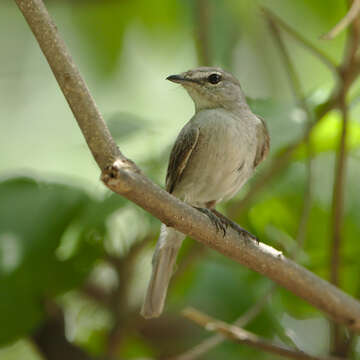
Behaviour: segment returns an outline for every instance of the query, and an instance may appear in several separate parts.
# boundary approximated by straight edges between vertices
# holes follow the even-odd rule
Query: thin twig
[[[266,16],[271,18],[287,33],[296,40],[300,44],[321,61],[327,66],[327,68],[331,70],[333,74],[337,76],[337,65],[335,61],[331,57],[321,50],[316,47],[309,41],[275,14],[270,10],[268,8],[262,7],[262,9]]]
[[[348,90],[357,78],[360,72],[360,60],[355,57],[355,46],[352,46],[352,52],[347,52],[353,55],[348,57],[351,58],[350,66],[338,67],[335,62],[324,53],[315,47],[277,16],[267,9],[263,8],[266,15],[271,17],[277,25],[281,26],[285,31],[299,41],[307,49],[324,62],[336,75],[338,82],[328,100],[316,108],[315,115],[316,122],[312,122],[305,133],[291,144],[289,144],[279,156],[275,157],[271,163],[253,183],[247,194],[239,201],[232,203],[229,207],[227,212],[230,217],[235,217],[244,211],[262,189],[269,184],[271,180],[288,166],[292,159],[293,154],[299,145],[303,143],[307,138],[312,129],[312,127],[330,111],[339,107],[340,103],[342,89]],[[358,26],[356,21],[352,24]]]
[[[346,140],[348,125],[348,113],[347,106],[344,98],[344,104],[341,111],[343,117],[341,138],[338,151],[337,150],[335,173],[335,178],[333,190],[332,211],[332,235],[330,267],[330,280],[334,285],[339,286],[339,274],[341,263],[341,250],[343,231],[344,194],[344,190],[346,174],[346,159],[347,155],[346,144]],[[333,352],[336,354],[342,346],[343,338],[341,329],[337,324],[333,324],[332,330],[333,336]]]
[[[354,73],[358,71],[356,69],[358,65],[356,55],[359,46],[360,32],[360,19],[355,17],[348,33],[341,69],[341,81],[339,85],[340,109],[342,116],[342,129],[340,141],[336,156],[335,177],[333,189],[332,207],[331,211],[332,229],[332,236],[330,260],[330,280],[334,285],[339,286],[340,271],[341,265],[341,250],[343,243],[344,201],[346,178],[347,149],[348,117],[349,107],[346,101],[346,96],[351,84],[351,79]],[[343,329],[337,324],[332,324],[332,352],[337,355],[344,355],[348,350],[348,344],[345,338]],[[354,0],[349,11],[353,8],[356,1]]]
[[[306,140],[306,150],[307,154],[306,163],[306,183],[305,187],[304,200],[302,206],[302,210],[298,228],[296,237],[299,248],[303,249],[305,241],[311,210],[312,205],[313,183],[313,151],[311,141],[309,136]]]
[[[189,205],[176,198],[156,185],[143,175],[131,161],[124,158],[117,147],[104,146],[114,141],[105,142],[109,132],[103,121],[94,120],[98,113],[94,111],[95,103],[89,100],[89,93],[83,89],[84,82],[71,59],[63,53],[68,54],[67,50],[56,29],[42,1],[38,0],[15,0],[33,31],[52,68],[61,87],[66,89],[67,83],[71,83],[73,89],[64,92],[69,102],[73,104],[72,108],[76,117],[81,119],[81,128],[100,166],[103,170],[102,180],[107,187],[137,204],[166,224],[218,251],[240,263],[272,279],[292,292],[325,312],[336,321],[343,323],[355,331],[360,331],[360,303],[353,298],[317,276],[306,269],[283,256],[280,252],[260,242],[253,241],[251,236],[242,232],[235,231],[236,223],[229,227],[224,238],[223,232],[218,232],[209,218]],[[76,106],[78,102],[82,104],[87,103],[88,108],[84,106],[80,108]],[[108,167],[110,159],[119,158]],[[72,70],[66,77],[62,74],[67,70]],[[103,149],[107,154],[97,156]]]
[[[216,332],[237,343],[245,344],[254,348],[279,355],[288,358],[300,360],[338,360],[341,358],[335,357],[323,357],[313,356],[297,350],[278,344],[276,344],[268,340],[258,336],[240,327],[234,326],[213,318],[193,308],[184,310],[183,315],[192,321],[203,327],[209,331]]]
[[[322,120],[328,112],[338,107],[338,91],[335,89],[329,99],[320,105],[315,110],[315,116],[316,122],[312,122],[301,136],[292,143],[286,146],[286,148],[278,155],[274,158],[270,164],[261,174],[261,176],[257,177],[244,197],[239,201],[233,202],[227,209],[227,214],[232,218],[238,217],[240,213],[244,211],[253,200],[261,191],[266,186],[270,184],[271,180],[288,166],[293,158],[293,155],[299,145],[305,142],[312,130],[315,124]],[[352,78],[352,82],[355,81],[357,75],[353,74]]]
[[[264,13],[269,26],[270,31],[278,47],[282,60],[284,64],[284,68],[286,72],[289,79],[289,83],[295,100],[300,107],[307,109],[306,105],[304,103],[304,98],[302,93],[300,80],[296,73],[295,68],[286,49],[285,45],[283,41],[277,24],[272,16],[271,16],[265,11]]]
[[[196,31],[195,35],[197,51],[198,62],[200,66],[211,66],[210,45],[209,33],[210,19],[210,4],[208,0],[196,0],[195,5],[196,9],[195,18],[195,23]]]
[[[206,339],[197,345],[182,354],[171,359],[174,360],[194,360],[198,358],[208,352],[212,349],[217,346],[225,340],[225,337],[221,334],[216,334]],[[275,291],[277,287],[274,283],[263,296],[240,317],[233,324],[240,327],[244,327],[250,323],[264,308]]]
[[[326,40],[330,40],[334,38],[348,26],[354,21],[359,14],[360,12],[360,0],[354,0],[349,10],[345,16],[327,33],[321,36],[322,39]]]
[[[340,251],[341,242],[343,225],[344,190],[345,180],[347,150],[346,149],[346,140],[348,125],[348,116],[347,105],[344,104],[342,111],[342,118],[343,116],[341,137],[337,155],[333,193],[332,208],[332,238],[333,236],[331,259],[331,273],[330,277],[332,283],[338,286],[339,284]]]
[[[289,81],[293,94],[295,100],[299,107],[305,112],[307,120],[305,125],[304,140],[306,147],[307,155],[306,159],[307,179],[303,205],[296,238],[300,248],[302,248],[304,244],[307,229],[307,225],[309,218],[311,209],[312,197],[312,161],[313,153],[310,138],[311,129],[314,124],[312,113],[309,108],[306,102],[304,93],[301,84],[301,82],[282,38],[279,30],[279,26],[272,16],[265,12],[265,16],[268,22],[270,30],[277,45],[284,64],[284,67],[287,73]]]

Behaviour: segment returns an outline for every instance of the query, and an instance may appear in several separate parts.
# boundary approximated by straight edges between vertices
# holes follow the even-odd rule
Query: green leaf
[[[153,30],[155,34],[163,34],[165,29],[168,35],[180,25],[183,24],[179,21],[181,13],[179,4],[175,1],[159,0],[154,0],[150,4],[142,0],[135,0],[133,1],[100,1],[82,2],[73,6],[72,9],[73,20],[83,38],[85,44],[88,48],[89,55],[88,58],[98,73],[105,75],[111,75],[117,68],[124,42],[124,38],[131,25],[140,24],[146,27],[146,30]]]
[[[15,178],[0,183],[0,323],[7,325],[0,328],[0,345],[26,334],[39,324],[43,317],[43,303],[46,298],[51,298],[80,284],[91,269],[94,263],[103,254],[103,239],[106,229],[105,222],[108,215],[121,205],[120,197],[111,196],[103,201],[96,201],[92,199],[81,190],[70,186],[40,182],[27,178]]]
[[[302,120],[303,116],[302,112],[290,101],[278,101],[271,99],[248,99],[249,105],[254,113],[259,115],[264,118],[269,130],[271,139],[271,153],[275,153],[280,149],[299,138],[303,132],[304,125]]]
[[[42,301],[45,296],[54,295],[58,289],[58,275],[62,275],[57,268],[60,262],[56,259],[55,251],[66,228],[78,212],[82,210],[88,200],[87,196],[80,191],[61,185],[40,184],[30,178],[17,178],[0,183],[0,323],[8,325],[0,327],[0,343],[10,341],[33,328],[42,317]]]
[[[88,59],[101,75],[110,75],[114,70],[118,62],[122,47],[125,29],[131,15],[129,11],[128,1],[115,2],[104,1],[106,2],[90,2],[75,4],[72,9],[73,20],[83,38],[85,44],[88,48]]]
[[[148,123],[143,119],[138,116],[131,114],[122,112],[118,112],[113,114],[106,119],[106,122],[110,130],[111,134],[115,139],[119,140],[125,138],[127,138],[132,135],[136,134],[140,130],[148,128]]]
[[[336,151],[340,141],[342,129],[342,119],[339,113],[335,111],[331,112],[317,123],[310,134],[310,141],[314,155],[318,155],[325,152]],[[352,150],[360,147],[360,123],[351,119],[348,123],[346,142],[348,150]],[[299,146],[294,155],[294,158],[298,160],[302,160],[307,157],[306,146],[304,143]]]

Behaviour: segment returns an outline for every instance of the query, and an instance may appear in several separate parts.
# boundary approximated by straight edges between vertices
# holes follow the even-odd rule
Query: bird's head
[[[166,78],[173,82],[181,84],[187,91],[195,103],[196,110],[212,108],[221,108],[230,109],[246,105],[245,97],[242,91],[238,80],[231,74],[217,67],[200,67],[195,69],[187,71],[177,75],[172,75]]]

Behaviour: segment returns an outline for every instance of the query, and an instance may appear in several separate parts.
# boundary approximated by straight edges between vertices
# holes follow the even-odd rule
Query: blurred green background
[[[172,282],[165,314],[157,320],[145,321],[138,314],[150,272],[150,261],[161,223],[125,199],[109,193],[99,180],[99,170],[88,149],[69,108],[33,36],[14,2],[2,0],[0,6],[0,359],[135,359],[175,357],[201,342],[208,334],[181,316],[181,309],[191,305],[225,321],[233,322],[271,291],[271,295],[258,316],[246,328],[267,338],[316,355],[328,354],[331,346],[331,323],[321,313],[283,289],[272,290],[271,281],[188,239],[181,252],[177,271]],[[346,30],[330,41],[321,40],[320,36],[330,30],[347,12],[347,1],[337,0],[151,0],[72,0],[48,0],[46,4],[84,77],[119,146],[126,156],[134,160],[152,180],[163,186],[169,152],[177,133],[193,113],[193,104],[183,89],[163,80],[169,75],[207,64],[224,67],[238,77],[253,109],[267,121],[272,140],[270,157],[234,200],[220,208],[265,242],[284,251],[320,276],[329,279],[332,247],[331,214],[335,157],[341,132],[341,114],[335,110],[326,114],[311,132],[312,160],[301,138],[308,123],[329,96],[335,84],[332,72],[283,28],[279,30],[287,52],[299,78],[303,97],[311,114],[310,119],[294,97],[282,55],[260,9],[264,5],[339,65],[343,56]],[[360,296],[359,257],[360,166],[359,82],[355,82],[348,95],[349,117],[347,172],[339,286],[354,296]],[[278,357],[244,346],[225,342],[202,355],[201,359],[274,359]],[[287,166],[269,178],[265,185],[240,210],[241,200],[278,158],[297,140],[298,144]],[[343,339],[350,339],[349,352],[353,358],[360,358],[360,343],[344,330]],[[310,203],[303,234],[299,236],[299,225],[304,217],[304,198]],[[308,172],[310,160],[312,169],[310,182]]]

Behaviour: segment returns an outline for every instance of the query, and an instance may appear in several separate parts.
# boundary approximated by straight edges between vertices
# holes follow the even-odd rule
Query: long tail
[[[163,224],[161,228],[160,236],[152,260],[152,273],[141,312],[142,316],[146,318],[159,317],[163,310],[168,287],[174,268],[178,252],[185,235],[172,228],[167,227]]]

